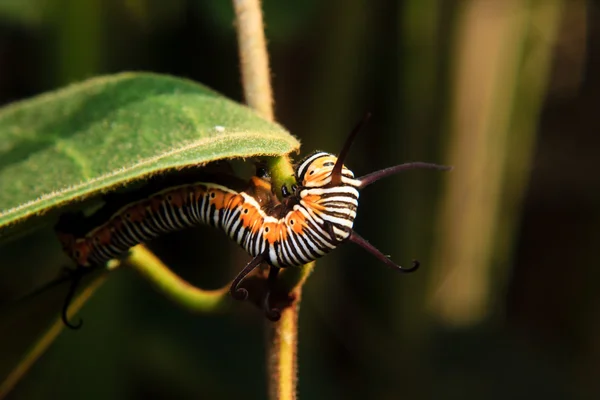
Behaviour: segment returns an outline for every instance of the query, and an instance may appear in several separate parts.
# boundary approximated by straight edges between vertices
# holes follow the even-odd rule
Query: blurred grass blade
[[[447,162],[455,167],[453,173],[448,176],[448,188],[443,201],[435,265],[439,269],[428,294],[430,303],[436,316],[444,323],[454,326],[463,326],[476,323],[488,316],[493,297],[500,293],[509,273],[515,222],[520,218],[520,203],[529,173],[538,115],[545,95],[551,52],[558,25],[562,1],[558,0],[492,2],[481,0],[464,3],[457,25],[459,29],[455,45],[456,60],[450,129],[450,139]],[[545,33],[544,40],[539,40],[539,29]]]

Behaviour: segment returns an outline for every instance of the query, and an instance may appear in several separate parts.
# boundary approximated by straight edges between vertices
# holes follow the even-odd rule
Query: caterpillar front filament
[[[268,304],[269,294],[280,268],[297,267],[324,256],[345,241],[351,241],[361,246],[387,265],[401,272],[412,272],[420,265],[415,260],[411,268],[401,268],[352,230],[356,215],[360,190],[382,178],[408,169],[425,168],[445,170],[449,167],[426,163],[408,163],[389,168],[358,178],[343,163],[353,140],[366,118],[350,134],[339,156],[324,152],[314,152],[298,163],[295,169],[296,186],[291,190],[282,186],[283,202],[276,197],[267,176],[254,176],[245,184],[233,176],[211,180],[195,180],[152,192],[148,189],[136,200],[123,204],[109,203],[95,215],[88,217],[66,215],[57,226],[57,232],[64,249],[81,270],[105,265],[109,260],[120,257],[136,244],[143,243],[166,233],[202,224],[210,225],[223,231],[254,257],[233,281],[230,291],[235,298],[245,300],[249,292],[239,286],[245,276],[262,263],[268,264],[270,269],[265,305],[267,318],[274,320],[279,319],[279,312]],[[66,306],[62,318],[68,326],[77,328],[66,320]]]

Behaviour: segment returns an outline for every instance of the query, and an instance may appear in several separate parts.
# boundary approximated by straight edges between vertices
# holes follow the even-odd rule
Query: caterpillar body
[[[70,232],[57,232],[64,249],[79,266],[86,267],[103,265],[110,260],[120,257],[136,244],[144,243],[165,233],[203,224],[210,225],[223,231],[253,256],[264,254],[266,262],[275,267],[300,266],[326,254],[337,246],[337,242],[345,239],[352,226],[358,203],[358,190],[351,186],[342,186],[326,196],[319,195],[320,189],[303,189],[299,197],[299,202],[280,217],[281,205],[271,191],[270,182],[262,177],[253,176],[246,189],[239,191],[221,184],[209,182],[198,182],[167,188],[141,200],[129,204],[117,211],[104,223],[79,237]],[[331,238],[322,228],[325,221],[334,225],[335,238]],[[351,178],[346,181],[357,184]]]
[[[449,169],[447,167],[426,163],[410,163],[388,168],[356,179],[352,171],[344,166],[343,161],[357,132],[366,121],[364,118],[350,134],[339,156],[324,152],[314,152],[298,163],[295,169],[296,186],[291,187],[292,193],[285,185],[281,189],[283,199],[280,201],[274,193],[267,175],[260,172],[245,184],[238,178],[217,179],[218,183],[207,180],[195,180],[150,193],[150,188],[137,200],[124,204],[109,204],[89,218],[67,215],[57,225],[56,230],[64,250],[81,270],[102,266],[112,259],[120,257],[133,246],[167,233],[202,224],[210,225],[223,231],[246,250],[253,258],[234,280],[231,286],[231,294],[238,299],[246,299],[248,292],[239,286],[245,276],[262,263],[270,265],[269,286],[273,285],[280,268],[300,266],[325,255],[345,241],[357,243],[392,268],[408,273],[418,268],[418,262],[413,262],[412,268],[403,268],[395,264],[352,230],[358,206],[359,190],[381,178],[408,169],[422,168]],[[270,286],[267,291],[264,308],[268,319],[279,320],[279,311],[269,307]],[[67,301],[63,313],[63,320],[68,326],[78,328],[66,320]]]

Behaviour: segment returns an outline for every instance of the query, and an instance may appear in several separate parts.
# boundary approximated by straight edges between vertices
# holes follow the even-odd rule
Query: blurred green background
[[[346,162],[359,175],[402,162],[416,160],[451,164],[453,173],[412,172],[380,182],[363,193],[355,229],[402,265],[417,257],[423,268],[413,275],[395,274],[359,249],[348,244],[321,261],[305,287],[300,318],[299,383],[301,399],[599,398],[600,392],[600,301],[598,261],[594,247],[600,240],[598,136],[600,96],[600,2],[580,0],[344,0],[288,2],[264,0],[277,119],[303,141],[303,154],[317,148],[336,153],[353,125],[369,110],[374,116]],[[264,319],[256,310],[241,304],[231,316],[193,316],[169,303],[128,270],[113,275],[81,312],[86,324],[80,332],[65,331],[8,398],[161,399],[165,398],[266,399]],[[148,70],[192,78],[242,102],[232,6],[228,1],[171,0],[0,0],[0,101],[6,103],[97,75],[128,70]],[[166,237],[152,247],[179,274],[202,287],[215,288],[232,278],[248,258],[220,233],[207,228]],[[0,246],[0,296],[7,299],[23,287],[48,280],[57,272],[43,266],[66,264],[49,226],[28,237]]]

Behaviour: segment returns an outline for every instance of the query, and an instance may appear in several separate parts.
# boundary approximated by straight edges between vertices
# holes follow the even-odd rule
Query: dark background
[[[388,1],[346,0],[287,2],[265,0],[264,5],[278,120],[303,141],[302,155],[316,149],[338,152],[347,133],[367,110],[375,115],[346,162],[358,175],[401,162],[416,160],[453,164],[453,173],[411,172],[376,184],[363,193],[355,229],[402,265],[419,258],[423,268],[413,275],[397,275],[354,246],[347,245],[320,261],[305,288],[300,317],[299,390],[303,399],[492,398],[596,398],[600,393],[600,320],[596,245],[600,242],[598,136],[600,100],[600,9],[597,2],[578,0],[524,0]],[[12,393],[12,398],[159,398],[262,399],[267,396],[262,314],[243,304],[230,316],[192,316],[163,299],[130,271],[122,271],[109,280],[83,309],[84,329],[64,332]],[[228,3],[197,0],[4,0],[0,2],[0,101],[7,103],[100,74],[143,69],[191,78],[242,102],[232,6]],[[169,236],[154,244],[157,253],[185,278],[203,287],[217,287],[232,278],[248,258],[219,232],[207,229]],[[60,253],[58,241],[43,233],[44,250]],[[12,246],[30,254],[35,238]]]

